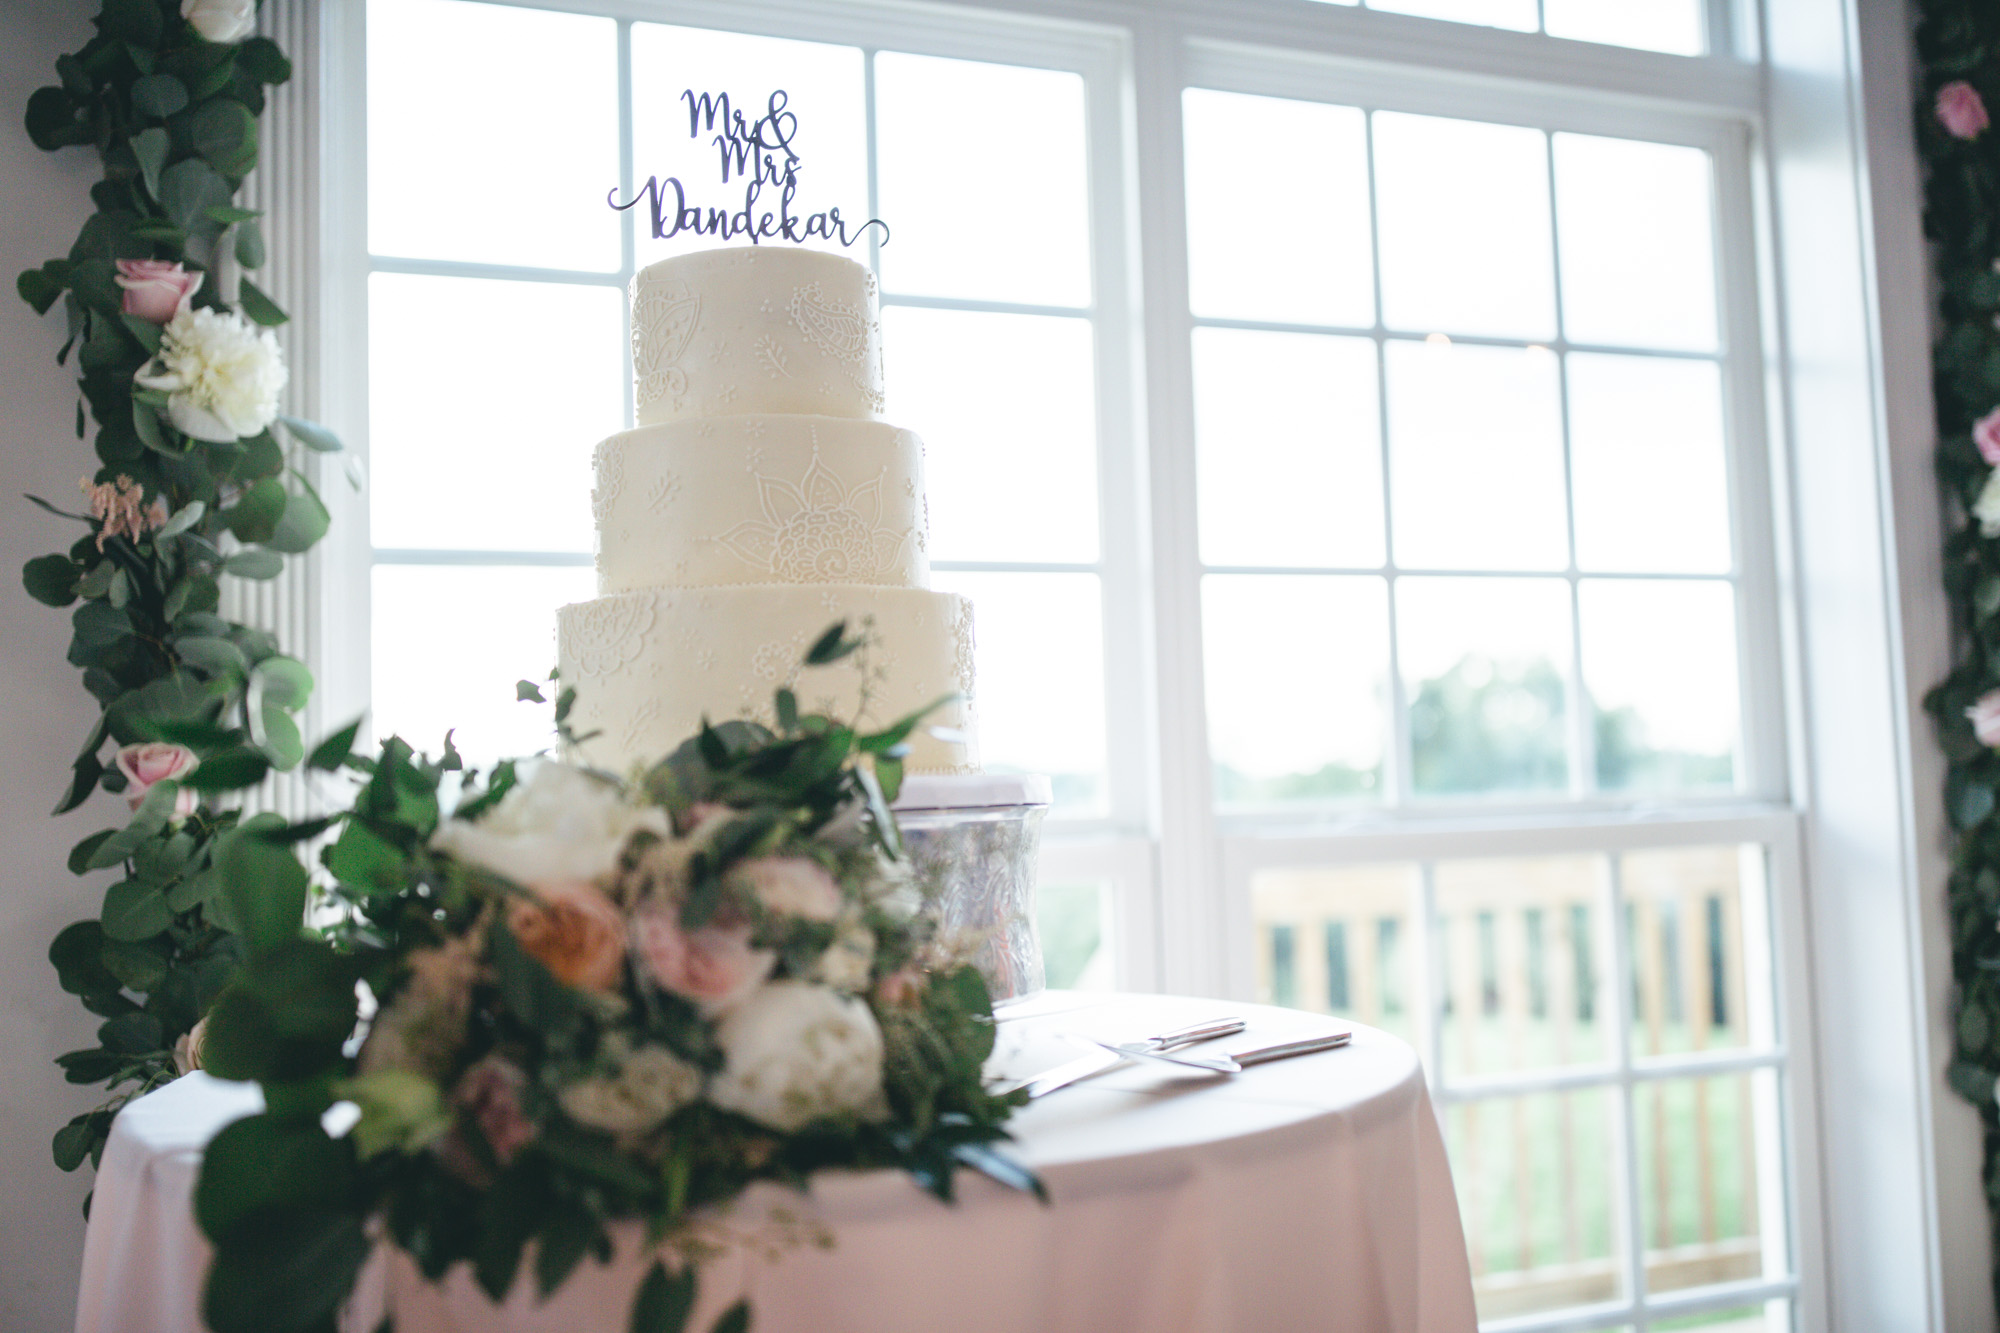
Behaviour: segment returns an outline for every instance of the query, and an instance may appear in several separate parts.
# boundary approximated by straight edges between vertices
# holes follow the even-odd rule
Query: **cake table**
[[[930,1333],[1267,1333],[1302,1329],[1390,1333],[1471,1333],[1476,1323],[1458,1210],[1439,1131],[1414,1051],[1394,1037],[1359,1026],[1350,1047],[1251,1068],[1232,1079],[1184,1078],[1158,1064],[1116,1069],[1035,1102],[1015,1119],[1015,1155],[1041,1172],[1052,1207],[962,1172],[959,1205],[949,1209],[891,1172],[822,1175],[810,1199],[760,1185],[739,1207],[780,1206],[835,1237],[833,1248],[797,1247],[776,1258],[731,1257],[704,1269],[702,1299],[689,1328],[700,1331],[749,1284],[758,1333]],[[202,1146],[225,1122],[258,1109],[257,1089],[192,1075],[130,1105],[115,1123],[97,1180],[80,1287],[78,1333],[194,1333],[207,1250],[189,1211]],[[486,1306],[461,1270],[441,1292],[418,1284],[384,1254],[365,1275],[349,1327],[368,1333],[394,1291],[398,1333],[623,1333],[636,1263],[585,1264],[548,1304],[537,1306],[525,1280],[502,1311]],[[1293,1011],[1181,997],[1048,992],[1003,1014],[994,1070],[1024,1077],[1077,1055],[1076,1033],[1127,1039],[1226,1014],[1246,1016],[1250,1031],[1220,1046],[1311,1030],[1326,1020]]]

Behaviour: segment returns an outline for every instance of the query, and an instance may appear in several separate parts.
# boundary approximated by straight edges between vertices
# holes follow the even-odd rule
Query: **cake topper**
[[[617,202],[617,186],[607,193],[606,204],[621,213],[647,201],[653,238],[668,239],[685,232],[727,241],[746,237],[754,245],[768,238],[802,244],[815,236],[838,241],[844,248],[854,245],[872,228],[881,227],[881,244],[887,243],[891,229],[875,217],[852,229],[837,206],[799,217],[792,212],[803,161],[793,144],[798,132],[798,117],[789,107],[789,96],[782,88],[771,93],[764,114],[749,122],[727,94],[697,93],[690,88],[681,94],[688,110],[690,139],[709,133],[718,152],[722,185],[741,182],[743,206],[738,210],[690,205],[680,178],[651,176],[628,202]],[[777,190],[777,213],[757,207],[767,187]]]

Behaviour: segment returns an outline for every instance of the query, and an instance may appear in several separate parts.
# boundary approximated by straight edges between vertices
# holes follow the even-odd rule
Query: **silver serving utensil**
[[[1127,1055],[1142,1055],[1167,1048],[1234,1034],[1245,1029],[1244,1021],[1235,1017],[1205,1021],[1139,1041],[1116,1046],[1100,1043],[1104,1048],[1059,1065],[1015,1086],[1027,1089],[1032,1100],[1120,1064]]]
[[[1293,1038],[1214,1056],[1202,1056],[1175,1054],[1162,1049],[1145,1050],[1124,1048],[1100,1041],[1094,1043],[1109,1051],[1220,1075],[1239,1073],[1248,1065],[1335,1048],[1350,1043],[1352,1036],[1352,1029],[1342,1029],[1301,1038]]]

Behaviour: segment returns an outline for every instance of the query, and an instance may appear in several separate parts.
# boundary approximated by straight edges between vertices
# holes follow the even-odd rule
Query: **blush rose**
[[[742,861],[728,875],[730,885],[754,899],[769,913],[823,922],[833,920],[838,914],[843,901],[839,885],[825,868],[812,860],[800,857],[763,856]]]
[[[707,1014],[719,1013],[741,1002],[769,976],[776,963],[775,952],[751,948],[751,929],[747,924],[706,926],[689,932],[680,925],[677,906],[652,902],[637,910],[631,921],[634,950],[649,980],[660,989],[695,1001]]]
[[[508,908],[506,924],[524,949],[567,985],[585,990],[608,991],[618,988],[627,941],[624,920],[615,904],[600,890],[585,880],[537,886],[532,898],[515,900]]]
[[[126,795],[130,808],[137,810],[153,786],[163,781],[178,780],[194,770],[200,764],[197,756],[186,746],[162,742],[133,743],[120,748],[115,757],[116,766],[128,781]],[[199,803],[198,793],[183,787],[177,794],[173,817],[179,819],[193,814]]]
[[[188,272],[180,261],[116,260],[117,273],[115,280],[124,293],[121,308],[124,313],[157,325],[167,325],[179,313],[189,308],[191,300],[202,284],[204,275],[199,272]]]
[[[1936,98],[1935,113],[1940,124],[1953,136],[1963,140],[1976,139],[1989,125],[1989,116],[1981,95],[1967,81],[1955,80],[1940,88]]]
[[[1966,711],[1966,716],[1971,723],[1976,737],[1981,743],[1990,747],[2000,747],[2000,688],[1983,694]]]

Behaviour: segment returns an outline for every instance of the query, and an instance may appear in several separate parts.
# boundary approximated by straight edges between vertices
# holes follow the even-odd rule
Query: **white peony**
[[[815,861],[802,857],[763,856],[741,861],[728,875],[729,884],[757,900],[766,912],[782,916],[791,916],[814,921],[832,921],[843,903],[840,886],[826,869]]]
[[[564,1111],[578,1123],[621,1135],[643,1133],[657,1127],[676,1111],[694,1101],[700,1095],[702,1079],[700,1069],[658,1045],[644,1045],[624,1055],[616,1078],[591,1078],[574,1083],[558,1095]]]
[[[1988,537],[2000,536],[2000,469],[1996,469],[1988,477],[1973,506],[1972,515],[1979,523],[1982,535]]]
[[[664,838],[672,835],[667,813],[657,808],[631,805],[614,787],[571,766],[551,761],[539,764],[476,822],[456,818],[443,823],[432,839],[431,847],[525,885],[597,880],[615,869],[620,852],[635,832],[648,829]]]
[[[841,991],[858,992],[868,987],[876,943],[874,933],[856,919],[841,924],[830,947],[821,955],[813,970],[814,979]]]
[[[134,376],[141,387],[168,391],[171,424],[196,439],[224,444],[263,432],[275,418],[288,375],[276,337],[235,312],[192,308],[179,312],[164,328],[160,352]]]
[[[203,39],[212,43],[231,44],[240,42],[252,34],[256,25],[256,0],[182,0],[181,14],[196,30]]]
[[[711,1079],[706,1095],[711,1103],[783,1132],[794,1132],[816,1119],[850,1112],[874,1120],[886,1113],[882,1083],[883,1037],[866,1003],[816,984],[787,980],[764,985],[721,1021],[715,1035],[726,1056],[725,1068]]]

